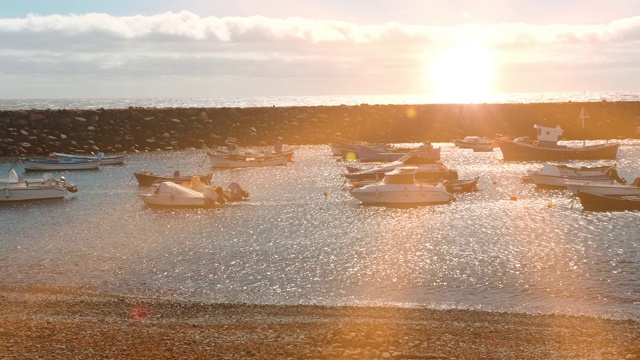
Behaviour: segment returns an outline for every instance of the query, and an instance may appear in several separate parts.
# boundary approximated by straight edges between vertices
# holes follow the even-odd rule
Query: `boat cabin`
[[[559,127],[561,126],[556,126],[555,128],[536,125],[533,125],[537,132],[537,138],[540,145],[556,145],[559,137],[563,134],[564,130]]]
[[[415,175],[418,167],[398,167],[393,170],[389,172],[385,173],[385,177],[383,179],[383,184],[415,184]]]

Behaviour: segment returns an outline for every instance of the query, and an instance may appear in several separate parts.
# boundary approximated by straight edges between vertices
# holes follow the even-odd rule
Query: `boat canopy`
[[[162,182],[159,186],[157,190],[157,194],[170,194],[175,197],[192,198],[199,198],[203,197],[203,194],[194,190],[184,187],[172,182]]]

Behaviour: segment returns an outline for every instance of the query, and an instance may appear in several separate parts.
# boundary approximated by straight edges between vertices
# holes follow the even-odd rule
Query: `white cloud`
[[[377,25],[359,25],[351,22],[297,18],[237,17],[203,17],[185,11],[149,16],[112,16],[105,14],[30,16],[18,19],[0,19],[0,76],[7,81],[16,81],[0,90],[0,97],[22,96],[36,90],[26,87],[41,78],[43,84],[65,82],[65,96],[81,96],[83,84],[119,81],[141,91],[140,97],[147,96],[148,88],[139,85],[165,79],[175,83],[185,96],[218,96],[225,91],[237,91],[237,96],[250,87],[253,94],[274,95],[320,94],[330,91],[353,93],[419,92],[424,90],[424,69],[434,55],[445,48],[467,43],[477,44],[491,52],[504,73],[499,77],[506,82],[510,76],[520,82],[520,91],[526,91],[527,81],[532,81],[532,87],[544,87],[535,73],[545,71],[544,77],[553,78],[553,72],[574,71],[573,63],[589,71],[593,82],[614,86],[606,81],[606,76],[622,64],[637,77],[639,63],[640,16],[594,25],[563,25],[507,24],[483,25],[471,23],[449,27],[410,25],[394,22]],[[180,96],[168,86],[166,96]],[[106,92],[103,96],[119,96]],[[48,96],[62,94],[59,90]],[[215,84],[225,84],[226,90]],[[184,94],[185,88],[193,93]]]

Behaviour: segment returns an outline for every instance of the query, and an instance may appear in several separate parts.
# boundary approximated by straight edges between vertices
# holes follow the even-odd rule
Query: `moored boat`
[[[223,154],[213,151],[208,151],[207,153],[209,157],[211,166],[213,168],[243,168],[254,167],[277,166],[287,165],[293,155],[293,152],[289,153],[275,154],[257,154],[254,156],[240,156],[229,154]]]
[[[566,188],[566,181],[581,181],[604,182],[618,181],[620,183],[625,183],[624,179],[620,178],[615,165],[609,166],[587,167],[572,167],[565,165],[545,164],[541,170],[529,172],[528,178],[539,187],[547,187]]]
[[[347,179],[352,181],[375,180],[379,180],[383,178],[384,174],[391,171],[396,168],[406,166],[412,166],[416,167],[416,172],[415,176],[417,180],[422,181],[438,182],[445,180],[458,180],[458,174],[456,170],[450,169],[439,160],[433,160],[432,158],[424,157],[419,154],[408,154],[395,161],[390,162],[368,169],[362,169],[354,167],[346,167],[348,172],[342,175]]]
[[[55,171],[78,170],[96,170],[100,168],[101,164],[101,160],[77,159],[73,159],[67,158],[63,159],[55,158],[38,159],[32,158],[20,158],[25,170],[28,171]]]
[[[461,148],[473,149],[474,152],[488,152],[493,151],[494,146],[494,142],[486,137],[474,136],[467,136],[462,139],[453,139],[452,142],[457,146]]]
[[[0,179],[0,202],[17,202],[37,200],[63,199],[68,192],[77,193],[77,187],[70,183],[68,183],[64,177],[57,179],[48,173],[45,173],[42,178],[34,178],[26,179],[22,176],[18,176],[14,169],[9,170],[9,178],[5,179]]]
[[[197,191],[180,185],[173,182],[166,181],[161,183],[156,187],[150,193],[139,196],[145,204],[149,206],[156,207],[183,208],[204,208],[213,207],[216,203],[223,204],[224,202],[222,195],[217,192],[212,188],[207,188],[202,192]]]
[[[579,192],[601,195],[636,195],[640,196],[640,178],[636,178],[632,184],[621,184],[613,181],[605,182],[583,181],[565,181],[565,187],[575,195]]]
[[[412,205],[443,204],[454,200],[453,195],[447,191],[443,185],[430,185],[416,181],[415,177],[416,167],[399,167],[385,174],[383,180],[378,182],[349,190],[349,194],[360,201],[366,204],[399,205]]]
[[[589,211],[627,211],[640,210],[640,196],[618,195],[602,195],[579,191],[577,195],[581,203],[584,210]]]
[[[134,175],[138,182],[139,186],[143,187],[147,187],[153,185],[154,183],[158,183],[167,181],[177,183],[190,182],[193,177],[198,177],[201,181],[205,183],[209,183],[213,175],[212,172],[197,174],[192,174],[182,175],[180,171],[176,171],[171,175],[159,175],[151,171],[144,170],[139,172],[134,172]]]
[[[537,141],[532,141],[527,137],[523,137],[513,140],[504,137],[498,138],[496,140],[502,152],[504,161],[514,160],[518,161],[535,160],[551,161],[556,160],[585,160],[616,159],[619,146],[618,142],[609,142],[592,145],[587,145],[572,147],[558,144],[558,139],[565,131],[558,126],[554,128],[536,125],[533,125],[537,132]],[[588,116],[583,110],[579,116],[583,121]]]
[[[354,145],[356,156],[361,162],[390,162],[398,160],[406,155],[418,155],[426,159],[433,161],[440,160],[440,148],[434,148],[430,142],[423,142],[417,147],[401,147],[390,144],[381,144],[374,146],[363,144],[356,144]]]
[[[95,155],[70,154],[54,152],[49,155],[52,157],[56,157],[60,159],[81,159],[96,160],[100,160],[102,165],[112,165],[123,164],[126,154],[116,155],[106,155],[100,151]]]

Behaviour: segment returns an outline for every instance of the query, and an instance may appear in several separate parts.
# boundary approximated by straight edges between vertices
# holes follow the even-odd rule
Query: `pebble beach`
[[[5,359],[640,359],[640,323],[634,321],[551,315],[508,314],[469,310],[437,310],[420,308],[293,306],[236,304],[211,304],[89,294],[52,289],[5,289],[0,292],[0,358]]]

